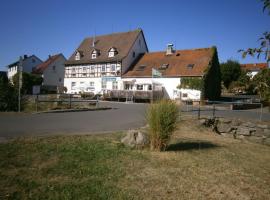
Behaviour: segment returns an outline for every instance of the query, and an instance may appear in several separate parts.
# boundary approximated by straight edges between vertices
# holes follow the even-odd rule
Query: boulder
[[[244,124],[243,122],[241,126],[244,126],[250,128],[255,128],[256,126],[256,124],[249,122],[245,122]]]
[[[133,148],[136,147],[143,147],[147,145],[148,143],[149,145],[149,139],[146,134],[136,130],[129,130],[124,138],[121,139],[121,142],[125,145]]]
[[[263,129],[268,129],[269,128],[268,125],[264,124],[258,124],[257,127]]]
[[[227,133],[231,132],[232,128],[231,124],[225,123],[221,123],[220,120],[217,124],[216,128],[217,132],[222,133]]]
[[[240,126],[240,127],[237,128],[237,130],[236,134],[239,135],[246,136],[250,136],[251,134],[251,132],[249,128]]]

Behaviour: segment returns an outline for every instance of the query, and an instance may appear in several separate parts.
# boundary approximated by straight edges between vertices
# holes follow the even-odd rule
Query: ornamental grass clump
[[[151,150],[156,150],[160,151],[165,150],[167,145],[170,138],[170,137],[176,128],[176,124],[179,112],[176,104],[172,101],[166,100],[162,100],[162,101],[150,105],[147,111],[147,121],[149,125],[149,132],[150,144]]]

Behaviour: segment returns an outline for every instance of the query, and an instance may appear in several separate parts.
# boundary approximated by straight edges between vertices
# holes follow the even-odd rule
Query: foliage
[[[261,99],[265,100],[269,100],[270,98],[270,69],[268,68],[266,69],[264,69],[254,76],[252,80],[255,86],[254,91],[255,91],[259,94]]]
[[[237,81],[241,74],[241,68],[240,64],[237,61],[229,60],[227,62],[223,63],[220,64],[221,76],[222,81],[223,81],[224,85],[227,89],[231,86],[230,85],[233,81]]]
[[[252,82],[250,78],[250,76],[248,76],[246,71],[242,70],[241,71],[240,75],[236,81],[232,81],[229,87],[229,90],[232,92],[237,93],[241,91],[245,93],[252,94],[253,94],[253,91],[252,86],[253,86]]]
[[[32,87],[35,85],[41,85],[43,80],[41,76],[39,75],[32,74],[24,72],[22,72],[22,81],[21,94],[32,94]],[[13,77],[13,83],[15,88],[17,89],[19,86],[19,73],[16,73]]]
[[[147,115],[146,118],[149,125],[150,131],[150,145],[152,150],[165,150],[171,135],[176,128],[176,124],[179,111],[178,110],[177,106],[173,101],[165,100],[161,100],[161,101],[157,103],[151,104],[147,111]]]
[[[245,50],[242,49],[237,52],[242,52],[242,57],[244,58],[248,55],[252,56],[257,55],[257,58],[259,58],[261,54],[264,54],[265,56],[265,60],[268,62],[270,62],[270,32],[266,32],[268,31],[264,32],[262,37],[257,40],[260,42],[260,46],[257,48],[249,48]],[[262,0],[263,4],[264,4],[263,9],[263,13],[267,8],[269,11],[269,13],[268,13],[270,16],[270,0]]]
[[[178,89],[182,88],[189,89],[201,90],[202,88],[203,81],[202,78],[192,77],[185,77],[181,79],[181,84],[177,86]]]
[[[221,92],[221,77],[220,66],[218,58],[217,48],[216,47],[212,47],[213,56],[205,73],[203,77],[202,93],[201,98],[202,96],[202,99],[214,100],[218,100],[220,98]]]
[[[0,111],[17,111],[18,102],[18,98],[17,93],[14,87],[10,84],[8,80],[2,77],[0,79]]]

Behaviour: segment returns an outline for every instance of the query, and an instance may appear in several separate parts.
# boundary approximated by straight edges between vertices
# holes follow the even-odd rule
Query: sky
[[[259,59],[250,57],[243,59],[238,51],[240,49],[245,49],[251,47],[257,47],[259,44],[258,40],[264,31],[270,31],[270,16],[267,12],[263,13],[262,9],[264,4],[259,0],[135,0],[75,0],[2,0],[0,8],[0,70],[6,70],[5,66],[17,60],[21,56],[25,54],[31,55],[34,54],[43,60],[47,59],[50,54],[62,53],[68,59],[84,38],[94,35],[107,34],[118,32],[123,32],[141,28],[144,32],[145,38],[150,52],[165,50],[168,43],[173,43],[176,49],[184,49],[201,48],[215,46],[217,47],[220,62],[224,62],[229,59],[237,60],[241,63],[247,63],[264,62],[263,58]]]

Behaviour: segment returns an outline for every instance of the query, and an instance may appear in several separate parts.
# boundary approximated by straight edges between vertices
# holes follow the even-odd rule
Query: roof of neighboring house
[[[200,49],[181,50],[177,50],[171,55],[166,55],[166,52],[159,52],[147,53],[143,54],[139,61],[127,72],[122,76],[126,78],[131,77],[152,77],[152,68],[156,69],[161,73],[163,77],[169,77],[192,76],[203,76],[203,75],[211,60],[213,56],[213,50],[210,48],[202,48]]]
[[[37,56],[33,55],[29,56],[25,55],[22,57],[22,61],[24,61],[30,58],[35,57],[41,61]],[[20,60],[20,59],[12,63],[7,66],[8,68],[19,64]]]
[[[55,54],[57,55],[49,56],[49,57],[46,61],[38,65],[33,69],[33,73],[38,74],[42,74],[49,66],[51,64],[59,58],[62,54]]]
[[[268,64],[266,63],[248,63],[246,64],[241,64],[241,68],[248,71],[259,71],[263,69],[268,68]]]
[[[127,56],[132,46],[141,32],[143,35],[143,31],[141,29],[135,29],[137,30],[126,32],[116,33],[105,35],[100,35],[98,36],[85,38],[80,45],[76,50],[71,56],[65,64],[67,65],[80,64],[84,64],[104,62],[119,61],[120,61],[125,57]],[[108,53],[109,51],[112,47],[116,48],[117,54],[113,57],[108,57]],[[99,54],[95,60],[91,58],[93,50],[97,50]],[[80,52],[81,56],[80,60],[75,60],[75,56],[77,52]],[[94,42],[94,47],[93,45]]]

